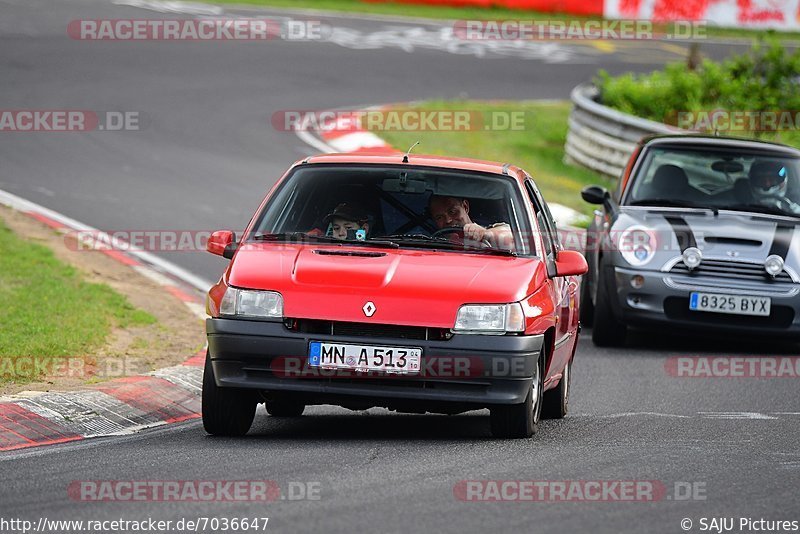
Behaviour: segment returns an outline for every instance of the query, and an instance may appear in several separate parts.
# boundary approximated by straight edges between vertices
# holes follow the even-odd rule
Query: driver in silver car
[[[791,214],[800,215],[800,205],[787,196],[788,178],[788,170],[785,165],[777,161],[761,160],[753,163],[750,168],[749,175],[751,191],[755,201],[765,206],[774,207]]]
[[[429,201],[429,212],[434,222],[439,229],[450,228],[462,228],[465,239],[480,242],[485,242],[493,248],[511,250],[515,246],[511,227],[506,223],[496,223],[488,227],[484,227],[472,221],[469,215],[469,200],[448,196],[433,195]]]

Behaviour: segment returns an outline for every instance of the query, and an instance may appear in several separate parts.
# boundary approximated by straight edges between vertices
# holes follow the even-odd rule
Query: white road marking
[[[220,15],[225,12],[221,7],[207,4],[176,1],[142,0],[115,0],[112,4],[133,7],[164,13],[173,13],[193,15]]]
[[[702,418],[715,419],[735,419],[742,420],[740,419],[761,420],[775,420],[780,418],[774,416],[756,412],[700,412],[698,413]]]
[[[605,414],[570,414],[569,417],[593,418],[599,419],[604,418],[648,417],[658,417],[688,419],[748,420],[779,420],[781,415],[800,415],[795,413],[787,412],[764,413],[754,412],[698,412],[694,415],[673,414],[656,412],[621,412],[623,413]]]

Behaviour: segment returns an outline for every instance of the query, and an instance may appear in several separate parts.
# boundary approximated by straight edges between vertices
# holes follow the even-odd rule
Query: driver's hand
[[[469,223],[464,226],[463,229],[465,239],[467,239],[475,241],[480,242],[487,238],[488,230],[480,225],[476,223]]]

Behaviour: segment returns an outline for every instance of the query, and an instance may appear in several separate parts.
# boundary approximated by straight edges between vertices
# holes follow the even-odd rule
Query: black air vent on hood
[[[755,240],[731,237],[720,237],[708,236],[703,239],[707,243],[713,244],[746,246],[759,247],[763,244],[761,241]]]
[[[368,258],[382,257],[386,255],[386,253],[380,252],[354,251],[334,250],[314,250],[314,253],[321,255],[341,256],[360,257],[370,257]]]

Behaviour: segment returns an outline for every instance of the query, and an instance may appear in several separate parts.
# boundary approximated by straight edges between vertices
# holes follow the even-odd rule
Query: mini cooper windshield
[[[657,147],[650,150],[624,203],[628,205],[659,206],[734,210],[800,217],[800,187],[798,159],[766,152],[761,153],[740,151]]]
[[[531,241],[521,237],[531,235],[527,212],[517,183],[510,177],[475,172],[401,165],[396,166],[316,164],[299,166],[281,185],[258,216],[254,229],[246,238],[251,241],[272,242],[306,242],[423,249],[503,255],[531,255],[535,249]],[[500,235],[504,239],[475,239],[471,229],[474,225],[493,230],[492,236]]]

